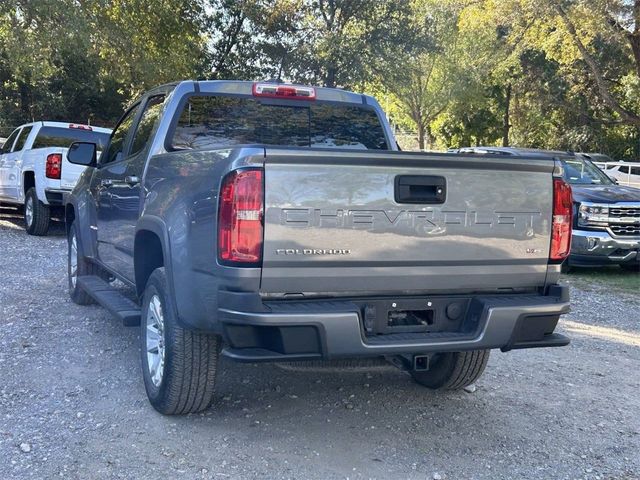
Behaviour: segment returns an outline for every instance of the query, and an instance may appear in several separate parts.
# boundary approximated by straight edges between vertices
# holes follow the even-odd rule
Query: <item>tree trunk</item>
[[[336,86],[336,68],[333,66],[329,66],[327,70],[327,73],[325,82],[325,86],[328,88],[335,88]]]
[[[425,129],[425,141],[427,149],[428,150],[432,150],[433,148],[433,144],[435,143],[435,139],[432,132],[430,125],[426,125],[428,126]]]
[[[418,132],[417,130],[418,136],[418,141],[420,151],[425,149],[425,129],[423,125],[419,123],[418,124]]]
[[[31,119],[31,98],[29,85],[25,82],[19,82],[20,102],[20,109],[22,116],[23,120]]]
[[[502,147],[509,147],[509,135],[511,126],[510,121],[510,108],[512,91],[512,87],[511,83],[508,83],[506,88],[505,97],[505,108],[503,120],[503,134]]]

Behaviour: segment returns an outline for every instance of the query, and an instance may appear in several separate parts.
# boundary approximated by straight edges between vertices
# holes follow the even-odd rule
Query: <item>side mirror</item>
[[[92,167],[96,167],[97,148],[96,144],[87,142],[75,142],[70,145],[67,154],[67,159],[70,163],[80,165]]]

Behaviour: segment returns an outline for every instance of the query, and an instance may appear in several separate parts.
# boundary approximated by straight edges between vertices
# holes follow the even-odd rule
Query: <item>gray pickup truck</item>
[[[417,382],[431,389],[459,389],[476,381],[485,369],[491,348],[505,350],[568,345],[569,338],[554,332],[560,315],[569,311],[568,289],[558,284],[561,265],[569,253],[572,216],[571,189],[562,178],[562,164],[549,159],[400,152],[383,112],[374,98],[341,90],[272,83],[229,81],[186,81],[154,89],[132,104],[119,122],[99,159],[94,144],[78,142],[69,147],[68,161],[88,167],[67,201],[69,289],[72,300],[82,305],[96,300],[126,325],[140,325],[142,370],[149,402],[163,414],[200,412],[213,402],[219,355],[246,362],[280,362],[367,358],[384,359],[408,371]],[[116,277],[136,291],[129,297],[108,283]]]

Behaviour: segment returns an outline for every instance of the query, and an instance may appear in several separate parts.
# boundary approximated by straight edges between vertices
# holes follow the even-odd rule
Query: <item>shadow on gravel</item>
[[[4,206],[0,206],[0,229],[23,230],[25,229],[23,214],[21,209]],[[53,218],[51,222],[47,236],[56,237],[62,237],[66,236],[64,220]]]
[[[333,444],[349,431],[354,429],[368,437],[367,443],[374,443],[377,436],[387,436],[389,431],[410,429],[433,433],[448,423],[445,418],[435,418],[433,414],[439,410],[449,410],[469,418],[484,419],[490,416],[485,389],[481,387],[478,393],[433,391],[420,386],[413,382],[407,374],[391,366],[383,367],[344,369],[339,368],[291,370],[268,364],[239,364],[222,358],[218,381],[219,394],[204,415],[223,423],[236,422],[260,430],[274,424],[288,432],[294,442],[296,437],[323,439]],[[198,425],[200,414],[182,417],[172,417],[172,421]],[[426,422],[416,422],[416,418],[425,417]]]

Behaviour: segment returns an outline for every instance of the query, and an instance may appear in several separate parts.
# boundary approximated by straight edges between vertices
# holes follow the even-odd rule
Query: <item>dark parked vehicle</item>
[[[517,156],[538,156],[556,158],[562,162],[564,169],[564,180],[572,186],[574,209],[574,218],[571,254],[566,264],[567,267],[577,267],[618,265],[622,268],[635,271],[640,269],[640,189],[619,185],[589,159],[596,154],[575,154],[571,152],[558,152],[538,150],[496,147],[461,148],[460,152],[475,153],[494,153]]]
[[[351,358],[383,358],[408,371],[417,382],[429,388],[459,389],[475,382],[484,371],[490,351],[567,345],[570,340],[554,331],[560,315],[569,311],[568,289],[557,284],[562,262],[570,252],[571,189],[560,176],[560,163],[547,158],[510,158],[400,152],[378,103],[371,97],[339,90],[282,84],[228,81],[184,82],[154,89],[135,102],[120,120],[99,160],[93,143],[74,143],[67,156],[71,162],[88,166],[66,204],[69,255],[69,289],[72,300],[82,305],[96,300],[127,325],[141,325],[141,355],[144,384],[153,407],[165,414],[195,412],[207,408],[212,401],[219,353],[238,361],[273,362]],[[115,276],[135,289],[138,301],[132,301],[107,283]]]

